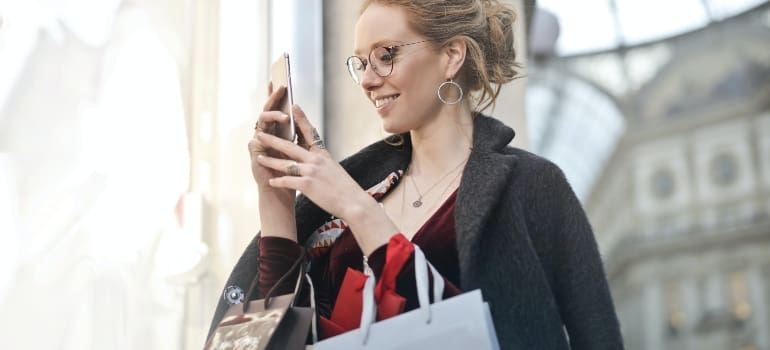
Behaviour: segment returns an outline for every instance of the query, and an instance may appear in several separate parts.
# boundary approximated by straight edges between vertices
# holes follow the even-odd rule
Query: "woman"
[[[420,246],[448,283],[447,295],[480,288],[491,309],[500,345],[505,349],[622,349],[620,331],[596,243],[584,212],[560,170],[554,164],[525,151],[508,146],[515,132],[500,122],[475,112],[495,102],[500,85],[516,77],[512,27],[514,12],[497,1],[423,1],[365,0],[355,31],[355,55],[348,59],[349,71],[378,112],[384,129],[397,136],[372,144],[339,164],[333,161],[299,106],[294,109],[301,141],[297,145],[269,134],[275,124],[287,122],[287,117],[273,109],[285,90],[281,87],[272,92],[249,144],[253,174],[258,186],[262,229],[235,266],[212,323],[212,330],[228,306],[257,275],[261,294],[270,289],[305,248],[312,258],[311,267],[320,317],[329,318],[338,306],[336,300],[348,268],[363,271],[365,259],[376,277],[382,272],[387,242],[398,233]],[[406,310],[415,307],[412,265],[406,264],[399,273],[397,291],[407,299]],[[280,287],[288,293],[292,283]],[[295,200],[296,190],[304,194]]]

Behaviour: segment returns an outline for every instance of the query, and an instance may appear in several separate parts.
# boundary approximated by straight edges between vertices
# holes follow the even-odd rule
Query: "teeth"
[[[398,96],[399,95],[395,95],[393,96],[386,97],[384,98],[380,98],[375,100],[375,105],[376,107],[380,107],[395,100]]]

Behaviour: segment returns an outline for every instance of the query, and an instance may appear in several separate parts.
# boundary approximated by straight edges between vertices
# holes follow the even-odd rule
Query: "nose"
[[[370,63],[366,67],[362,75],[360,84],[362,88],[366,91],[370,91],[375,88],[381,85],[384,79],[377,74],[376,73]]]

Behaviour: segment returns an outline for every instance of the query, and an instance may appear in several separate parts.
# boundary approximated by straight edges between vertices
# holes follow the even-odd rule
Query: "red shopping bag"
[[[387,246],[386,261],[380,278],[375,288],[375,300],[377,307],[377,322],[403,313],[406,303],[406,299],[396,293],[396,280],[399,274],[414,252],[414,246],[402,234],[392,236]],[[328,338],[359,328],[361,319],[363,294],[363,289],[367,277],[363,272],[348,268],[344,278],[333,310],[330,318],[320,317],[319,327],[323,338]]]

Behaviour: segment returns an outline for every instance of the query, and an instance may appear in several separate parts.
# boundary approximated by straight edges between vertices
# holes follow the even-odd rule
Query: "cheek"
[[[404,69],[399,77],[398,86],[407,96],[410,103],[418,102],[424,105],[429,105],[439,100],[436,97],[436,89],[440,83],[435,83],[440,80],[440,76],[436,75],[432,70],[424,65],[413,65]]]

